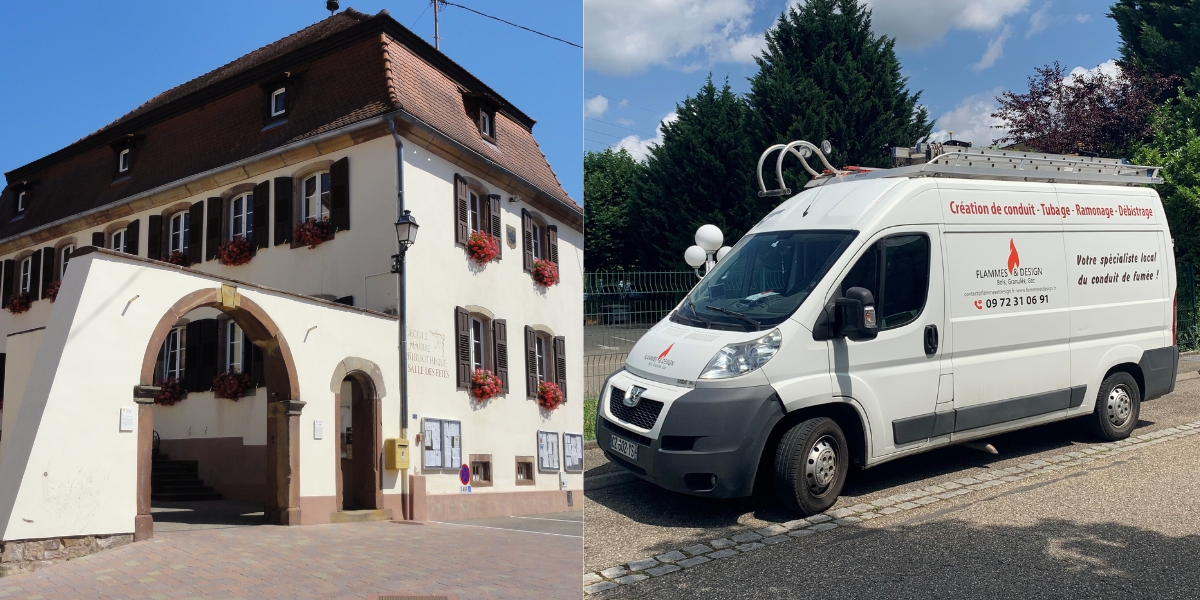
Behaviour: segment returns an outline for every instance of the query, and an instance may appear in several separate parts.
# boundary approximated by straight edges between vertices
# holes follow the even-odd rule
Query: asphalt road
[[[753,590],[755,597],[998,597],[1106,597],[1200,597],[1200,504],[1194,468],[1200,455],[1199,435],[1183,441],[1138,451],[1120,460],[1071,471],[1058,480],[1023,484],[882,518],[816,538],[767,548],[601,593],[602,597],[732,597]],[[768,496],[739,500],[709,500],[668,492],[645,482],[634,482],[585,492],[585,571],[592,571],[793,519]],[[986,468],[1003,468],[1058,455],[1097,443],[1078,422],[1064,422],[988,439],[1001,453],[992,455],[957,445],[852,474],[838,507],[969,476]],[[1186,360],[1175,394],[1144,404],[1137,435],[1200,419],[1200,362]],[[612,469],[596,451],[587,452],[589,475]]]

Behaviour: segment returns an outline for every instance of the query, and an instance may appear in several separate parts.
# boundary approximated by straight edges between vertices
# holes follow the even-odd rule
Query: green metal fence
[[[1194,264],[1189,263],[1177,265],[1176,318],[1176,338],[1178,347],[1182,351],[1188,351],[1200,349],[1200,319],[1198,319],[1197,292]]]
[[[584,286],[585,352],[586,397],[597,397],[605,378],[622,366],[628,353],[636,341],[654,324],[669,314],[698,281],[693,271],[672,272],[599,272],[585,273]]]

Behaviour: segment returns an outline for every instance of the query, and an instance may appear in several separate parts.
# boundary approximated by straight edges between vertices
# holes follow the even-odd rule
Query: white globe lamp
[[[718,262],[722,260],[728,254],[732,247],[726,246],[722,246],[716,253],[716,259]]]
[[[716,252],[723,245],[723,235],[721,231],[717,226],[711,224],[707,224],[700,227],[695,234],[695,242],[702,250],[708,253]]]
[[[695,245],[690,247],[685,251],[684,258],[688,265],[695,269],[697,269],[704,265],[707,257],[707,254],[704,249],[699,246]]]

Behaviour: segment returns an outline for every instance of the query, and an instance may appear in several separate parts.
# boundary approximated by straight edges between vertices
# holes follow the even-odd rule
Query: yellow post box
[[[409,448],[409,441],[404,438],[390,438],[385,440],[385,468],[389,470],[404,470],[408,469],[410,465]]]

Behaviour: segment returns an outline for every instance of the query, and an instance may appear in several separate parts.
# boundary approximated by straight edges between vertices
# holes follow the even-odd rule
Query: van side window
[[[844,278],[840,289],[842,294],[851,287],[861,287],[870,290],[875,299],[880,319],[880,330],[896,328],[914,321],[921,314],[928,292],[930,255],[929,240],[925,235],[914,234],[889,237],[877,242],[867,249]],[[884,266],[880,273],[881,252]]]
[[[929,239],[922,235],[894,236],[883,240],[885,260],[885,268],[882,298],[878,299],[881,329],[900,327],[915,320],[921,313],[928,293],[930,254]]]

